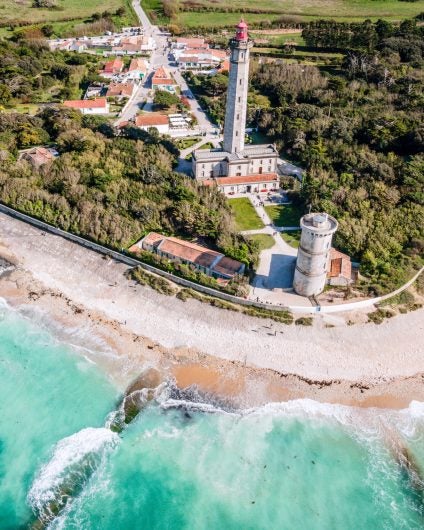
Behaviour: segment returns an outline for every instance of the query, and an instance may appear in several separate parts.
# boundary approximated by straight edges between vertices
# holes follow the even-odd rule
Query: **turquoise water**
[[[0,397],[2,405],[0,420],[0,529],[23,528],[40,516],[50,529],[233,529],[419,529],[424,525],[423,492],[419,474],[424,467],[424,408],[418,403],[400,412],[365,411],[302,400],[244,411],[228,412],[208,404],[185,401],[170,387],[165,387],[140,415],[118,435],[107,429],[108,416],[117,406],[119,392],[96,366],[34,324],[5,308],[0,325]],[[400,447],[407,448],[414,464],[409,467],[399,464]],[[58,516],[52,516],[52,507],[66,497]]]

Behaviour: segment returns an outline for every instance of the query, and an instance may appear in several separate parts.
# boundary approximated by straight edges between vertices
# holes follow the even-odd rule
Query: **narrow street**
[[[152,98],[151,78],[154,72],[158,67],[163,66],[171,72],[181,89],[181,95],[187,96],[190,104],[190,110],[197,120],[198,126],[198,134],[203,134],[217,138],[218,133],[218,129],[209,119],[205,112],[200,108],[199,104],[189,89],[182,75],[176,67],[171,65],[169,58],[169,48],[168,37],[162,33],[158,27],[152,24],[140,4],[140,0],[134,0],[132,5],[147,36],[155,39],[156,47],[149,60],[150,68],[143,83],[140,84],[132,98],[127,104],[124,111],[115,123],[116,125],[134,118],[143,107],[146,102],[151,104]],[[151,108],[145,110],[151,110]]]

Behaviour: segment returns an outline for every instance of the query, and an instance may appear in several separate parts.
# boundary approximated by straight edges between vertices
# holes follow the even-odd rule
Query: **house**
[[[131,62],[128,71],[125,75],[126,79],[130,79],[136,81],[141,81],[146,77],[149,66],[149,62],[144,59],[140,58],[135,58],[131,60]]]
[[[128,81],[124,83],[112,83],[110,84],[106,94],[107,97],[113,97],[119,100],[126,98],[130,98],[133,94],[136,86],[134,83]]]
[[[73,43],[73,41],[68,39],[53,39],[48,41],[48,44],[51,51],[70,51]]]
[[[80,53],[86,50],[87,48],[87,43],[83,40],[74,40],[70,48],[70,51],[74,51]]]
[[[208,179],[204,180],[203,184],[207,186],[217,186],[220,191],[227,195],[232,195],[240,193],[260,193],[277,191],[279,187],[279,176],[275,173],[268,174],[252,174],[243,176],[223,177]]]
[[[161,66],[155,71],[152,80],[152,88],[156,90],[165,90],[174,93],[175,91],[176,83],[171,75],[166,68]]]
[[[111,61],[108,61],[104,66],[103,70],[99,72],[99,75],[104,76],[102,77],[110,78],[122,72],[124,65],[124,64],[121,58],[116,58]]]
[[[89,85],[86,90],[84,97],[84,99],[87,99],[101,97],[105,93],[107,89],[105,83],[100,83],[102,84],[97,84]]]
[[[129,250],[136,253],[142,250],[151,252],[161,257],[166,258],[174,262],[192,266],[201,272],[217,279],[226,280],[230,280],[238,275],[243,275],[246,266],[240,262],[228,257],[223,254],[200,245],[173,237],[168,237],[157,233],[151,232],[146,236],[130,248]]]
[[[208,48],[208,44],[206,43],[204,38],[184,38],[180,37],[182,38],[177,38],[175,42],[173,44],[173,48],[175,49],[198,48]]]
[[[141,114],[136,117],[135,121],[135,125],[139,128],[146,131],[151,128],[156,128],[160,134],[169,134],[169,120],[167,115],[155,112],[151,113]]]
[[[150,37],[139,35],[133,35],[124,37],[120,40],[119,44],[112,48],[112,52],[117,54],[124,55],[132,55],[143,52],[152,52],[155,48],[155,41]]]
[[[228,60],[228,55],[225,50],[209,48],[208,44],[205,44],[200,47],[193,47],[187,46],[183,48],[174,48],[173,53],[174,58],[177,63],[182,69],[205,70],[217,69],[226,60]]]
[[[327,280],[330,285],[340,285],[344,286],[352,282],[352,264],[349,256],[331,247],[329,255],[329,262],[328,267]]]
[[[64,102],[63,105],[66,107],[75,109],[79,110],[83,114],[109,114],[109,104],[106,98],[98,98],[91,100],[69,100]]]
[[[24,151],[21,154],[19,158],[28,161],[35,169],[53,160],[58,156],[58,152],[54,148],[39,147],[35,147]]]

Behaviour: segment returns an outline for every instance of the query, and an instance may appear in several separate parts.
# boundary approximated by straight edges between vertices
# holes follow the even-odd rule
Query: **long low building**
[[[217,279],[230,280],[236,276],[244,274],[245,265],[240,262],[228,257],[223,254],[200,245],[173,237],[166,236],[153,232],[151,232],[128,250],[135,253],[141,250],[145,250],[156,254],[162,257],[167,258],[174,262],[192,266],[201,272]]]
[[[227,195],[232,195],[240,193],[259,193],[277,191],[279,187],[279,176],[275,173],[265,173],[261,174],[254,174],[242,176],[224,177],[203,180],[201,184],[208,186],[217,186],[221,192]]]
[[[82,100],[72,100],[64,101],[63,105],[66,107],[71,108],[78,110],[83,114],[109,114],[109,104],[106,98],[98,98],[91,100],[92,99]]]

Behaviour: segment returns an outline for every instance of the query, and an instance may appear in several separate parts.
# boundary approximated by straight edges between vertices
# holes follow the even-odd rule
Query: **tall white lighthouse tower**
[[[249,40],[248,35],[248,26],[242,19],[236,28],[236,36],[230,40],[231,55],[230,60],[229,84],[228,88],[225,118],[223,148],[228,153],[239,153],[244,150],[245,128],[246,120],[248,85],[249,63],[250,49],[253,45],[253,41]]]
[[[320,294],[323,290],[326,282],[332,238],[338,227],[338,224],[335,218],[325,213],[310,213],[301,218],[300,225],[302,230],[295,271],[293,287],[297,294],[307,297]]]

